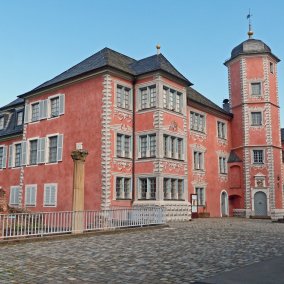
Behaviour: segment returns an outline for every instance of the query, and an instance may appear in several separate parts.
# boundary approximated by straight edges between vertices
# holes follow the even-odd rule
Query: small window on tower
[[[257,83],[251,83],[251,94],[254,96],[261,96],[261,83],[259,82],[255,82]]]
[[[270,73],[274,74],[274,65],[271,61],[270,64]]]

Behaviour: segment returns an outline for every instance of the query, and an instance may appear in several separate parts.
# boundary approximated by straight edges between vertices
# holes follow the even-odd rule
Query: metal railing
[[[118,228],[132,227],[163,224],[165,223],[165,212],[163,208],[159,207],[140,207],[142,208],[115,209],[100,211],[77,211],[51,212],[29,213],[5,214],[0,214],[0,239],[19,238],[33,236],[41,236],[57,234],[76,233],[80,233],[88,231],[113,229]]]

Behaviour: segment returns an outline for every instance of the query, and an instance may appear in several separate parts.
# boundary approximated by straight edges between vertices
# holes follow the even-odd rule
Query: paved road
[[[267,220],[256,220],[234,219],[201,219],[185,223],[170,224],[169,228],[139,231],[108,235],[98,235],[85,238],[77,238],[29,243],[19,243],[11,245],[0,246],[0,283],[111,283],[187,283],[205,280],[219,273],[237,269],[264,260],[284,255],[284,224],[274,224]]]

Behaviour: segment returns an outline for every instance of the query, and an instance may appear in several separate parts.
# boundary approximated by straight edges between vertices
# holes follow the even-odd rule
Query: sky
[[[30,0],[0,0],[0,106],[7,104],[18,96],[32,89],[59,74],[105,47],[112,49],[136,59],[144,58],[155,54],[157,42],[161,45],[161,53],[187,78],[193,83],[195,89],[217,104],[221,106],[223,99],[228,98],[228,91],[227,68],[223,65],[224,61],[230,57],[231,50],[247,38],[248,24],[247,16],[249,9],[251,9],[254,38],[264,41],[276,56],[284,60],[284,38],[283,34],[284,20],[283,14],[284,8],[284,1],[280,0],[214,0],[110,0],[50,0],[46,1]],[[280,107],[284,102],[283,94],[284,88],[284,62],[279,62],[278,68]],[[284,128],[284,106],[281,112],[281,124]]]

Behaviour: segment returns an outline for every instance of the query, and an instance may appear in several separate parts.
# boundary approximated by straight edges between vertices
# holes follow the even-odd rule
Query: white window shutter
[[[29,104],[25,104],[25,108],[24,121],[25,124],[29,122],[29,118],[30,106]]]
[[[147,135],[147,142],[146,153],[146,157],[150,157],[150,137],[151,136]]]
[[[125,157],[125,135],[122,135],[121,138],[121,156],[124,157]]]
[[[10,169],[13,165],[13,144],[11,145],[9,145],[9,155],[8,166]]]
[[[139,135],[137,138],[138,140],[138,144],[137,142],[138,146],[138,158],[141,158],[141,138]]]
[[[21,147],[22,152],[21,155],[22,153],[21,162],[22,160],[22,165],[26,165],[27,156],[27,152],[26,149],[27,143],[26,141],[22,141],[22,147],[21,145],[22,149]]]
[[[45,151],[46,153],[45,149],[46,141],[45,137],[43,138],[38,139],[38,143],[37,156],[37,163],[45,163]]]
[[[133,95],[132,88],[129,92],[129,109],[132,110],[133,108],[133,96],[132,98]]]
[[[137,198],[140,199],[141,199],[141,182],[139,178],[137,180]]]
[[[47,117],[47,112],[48,100],[43,100],[39,102],[39,109],[40,115],[40,119],[46,119]]]
[[[54,185],[53,184],[50,188],[50,205],[54,205],[55,207],[56,203],[56,186]]]
[[[2,167],[3,169],[6,168],[7,158],[7,146],[4,146],[3,148],[3,152]]]
[[[141,102],[142,98],[140,97],[142,97],[142,93],[140,89],[137,93],[138,95],[138,101],[137,99],[138,107],[137,105],[138,110],[141,110]]]
[[[49,205],[50,195],[50,187],[49,185],[45,185],[44,190],[44,205]]]
[[[36,205],[36,188],[34,185],[32,188],[31,196],[31,200],[30,201],[32,205]]]
[[[59,97],[59,115],[60,115],[64,114],[65,110],[65,98],[64,94],[61,94]]]
[[[63,153],[63,134],[60,134],[59,136],[58,134],[57,150],[57,161],[62,161]]]
[[[129,151],[130,153],[129,154],[131,159],[133,157],[132,152],[132,145],[133,147],[132,143],[133,145],[132,136],[130,136],[129,141]]]

